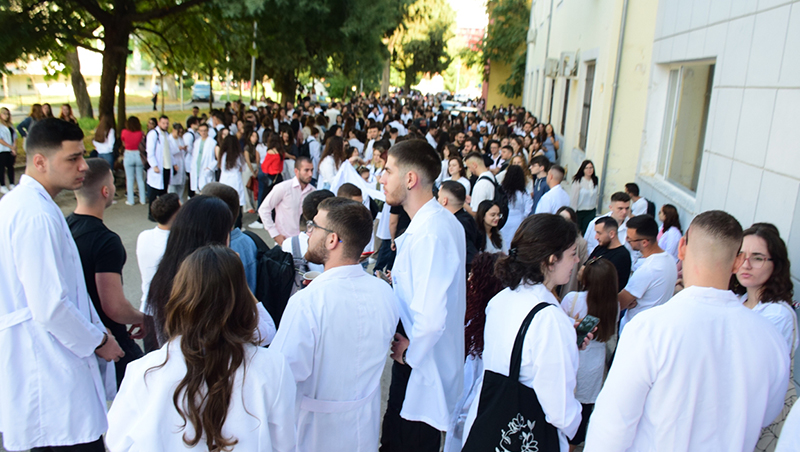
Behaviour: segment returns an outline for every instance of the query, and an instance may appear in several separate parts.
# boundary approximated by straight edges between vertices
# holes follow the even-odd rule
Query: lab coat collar
[[[44,188],[42,184],[32,177],[27,175],[28,174],[23,174],[20,179],[19,185],[25,187],[29,187],[35,190],[47,200],[51,202],[54,202],[48,191]]]
[[[560,305],[558,301],[555,297],[551,291],[549,291],[543,283],[539,283],[532,285],[521,284],[515,289],[513,289],[513,292],[522,294],[529,293],[536,299],[542,300],[551,304],[558,306]]]
[[[432,216],[440,209],[444,209],[435,198],[433,198],[425,204],[419,209],[403,234],[399,237],[395,239],[396,246],[400,248],[406,239],[419,229],[424,228],[428,221],[428,218]]]
[[[723,290],[710,287],[690,286],[675,295],[675,297],[684,298],[701,301],[706,303],[724,306],[734,305],[743,306],[742,302],[731,290]]]
[[[319,281],[325,281],[331,279],[348,279],[361,276],[367,274],[359,263],[354,265],[348,265],[327,269],[320,275],[311,282],[315,283]]]

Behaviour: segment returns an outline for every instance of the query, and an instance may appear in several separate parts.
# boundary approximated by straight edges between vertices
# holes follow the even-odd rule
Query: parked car
[[[207,82],[198,82],[193,85],[192,90],[192,101],[213,101],[213,93],[211,89],[211,84]]]

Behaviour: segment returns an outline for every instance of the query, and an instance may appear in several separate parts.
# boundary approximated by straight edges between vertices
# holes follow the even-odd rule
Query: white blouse
[[[112,127],[109,131],[105,141],[101,143],[94,140],[92,142],[94,147],[98,154],[108,154],[112,152],[114,147],[115,141],[115,132]]]
[[[598,187],[594,184],[592,180],[588,180],[582,177],[579,182],[572,182],[570,193],[570,206],[577,211],[591,210],[596,208],[598,199]]]

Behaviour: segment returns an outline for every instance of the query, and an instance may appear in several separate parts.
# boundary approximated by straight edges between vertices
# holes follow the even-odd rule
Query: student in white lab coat
[[[106,393],[101,374],[109,361],[118,359],[124,355],[114,338],[103,325],[89,298],[78,251],[63,214],[53,199],[61,191],[81,188],[87,166],[84,160],[83,132],[77,125],[54,118],[41,120],[29,130],[26,145],[26,171],[16,188],[0,200],[0,310],[0,392],[0,426],[6,450],[23,450],[56,446],[73,446],[72,451],[105,452],[101,436],[106,429]]]
[[[441,169],[441,163],[434,149],[423,140],[406,140],[391,147],[381,180],[388,205],[403,207],[411,219],[405,233],[396,239],[397,255],[391,275],[395,292],[399,300],[401,326],[392,347],[393,368],[388,407],[384,420],[380,451],[410,450],[439,452],[442,432],[447,430],[463,385],[464,327],[466,280],[466,243],[464,229],[455,217],[434,199],[432,193],[433,184]]]
[[[548,303],[553,305],[542,310],[534,317],[523,342],[519,382],[533,389],[549,424],[557,429],[561,452],[568,452],[568,439],[574,436],[581,422],[581,404],[575,399],[576,375],[579,363],[577,339],[573,321],[561,310],[552,290],[557,286],[568,282],[577,259],[577,228],[561,216],[546,214],[528,216],[521,224],[510,245],[508,256],[500,257],[495,267],[496,275],[506,288],[491,300],[486,309],[483,358],[485,370],[508,376],[511,353],[519,328],[527,314],[540,303]],[[464,438],[465,444],[477,417],[479,404],[473,403],[466,421]]]
[[[169,121],[168,117],[162,115],[158,121],[158,127],[148,132],[146,138],[146,146],[147,160],[150,167],[147,171],[146,183],[147,187],[149,204],[152,205],[153,200],[159,196],[166,194],[171,182],[172,175],[178,171],[178,160],[182,157],[178,148],[172,148],[169,144],[169,132],[168,134]]]
[[[535,209],[535,213],[545,213],[556,214],[559,208],[570,205],[570,195],[560,186],[565,174],[563,167],[557,165],[553,165],[548,172],[546,181],[550,189],[541,198],[537,204]]]
[[[248,289],[241,260],[233,250],[221,245],[209,245],[197,249],[184,260],[177,272],[167,308],[165,330],[169,340],[165,346],[129,365],[119,393],[108,414],[109,429],[106,435],[109,449],[115,452],[149,450],[232,450],[234,446],[242,451],[290,451],[295,449],[295,386],[290,367],[282,355],[272,350],[259,347],[259,303]]]
[[[364,271],[359,263],[361,253],[372,235],[372,217],[368,209],[356,201],[336,197],[323,200],[313,221],[308,221],[309,247],[305,255],[309,262],[324,265],[325,271],[290,299],[281,321],[280,328],[270,348],[281,352],[288,360],[298,386],[297,442],[299,451],[321,451],[374,452],[378,446],[380,423],[380,382],[388,351],[399,317],[396,299],[389,285]]]
[[[786,342],[774,326],[766,319],[742,305],[737,296],[728,290],[731,274],[739,268],[746,256],[741,254],[742,230],[735,218],[723,211],[708,211],[697,216],[680,242],[679,256],[683,262],[683,276],[686,287],[667,303],[639,314],[626,328],[619,342],[612,367],[597,400],[587,434],[585,451],[661,450],[678,452],[711,450],[730,451],[753,451],[763,427],[769,425],[783,407],[789,374],[789,354]]]
[[[209,130],[208,125],[203,123],[199,125],[198,130],[199,137],[194,141],[191,163],[189,170],[190,174],[190,190],[196,193],[200,192],[207,183],[214,181],[214,171],[217,165],[215,153],[216,141],[209,136]]]

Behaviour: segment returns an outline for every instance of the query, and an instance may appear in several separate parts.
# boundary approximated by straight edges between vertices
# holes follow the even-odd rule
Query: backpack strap
[[[308,264],[306,259],[300,253],[300,247],[299,236],[295,236],[291,238],[292,250],[292,255],[295,262],[300,262],[300,266],[299,270],[303,272],[308,271]]]
[[[513,381],[518,381],[521,365],[521,360],[522,348],[525,336],[534,316],[543,309],[552,305],[546,301],[542,301],[533,308],[531,310],[523,321],[516,337],[512,351],[508,377]]]

